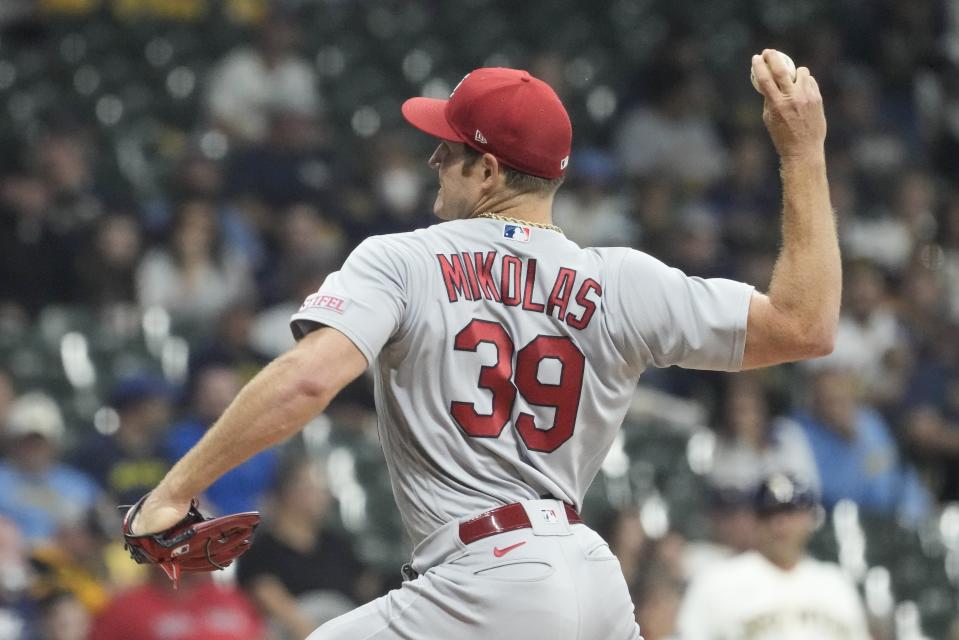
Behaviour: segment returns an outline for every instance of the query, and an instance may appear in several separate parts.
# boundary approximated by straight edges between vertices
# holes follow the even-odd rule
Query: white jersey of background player
[[[834,564],[818,561],[805,556],[806,545],[815,525],[815,497],[811,489],[792,478],[780,474],[769,477],[761,488],[756,500],[758,549],[714,564],[701,575],[694,577],[682,603],[677,623],[679,640],[870,640],[870,636],[859,595],[850,579]]]
[[[571,147],[571,128],[565,109],[551,88],[523,71],[481,68],[466,76],[448,101],[414,98],[403,105],[408,121],[443,140],[430,160],[441,181],[434,211],[448,223],[407,234],[372,238],[364,242],[293,318],[299,344],[258,373],[201,441],[171,471],[143,505],[134,526],[139,533],[161,530],[183,516],[192,497],[246,457],[293,434],[371,364],[374,368],[381,437],[400,510],[415,546],[412,566],[420,575],[383,597],[321,627],[310,640],[369,638],[639,638],[624,579],[604,542],[586,526],[572,523],[563,502],[576,509],[604,457],[644,367],[675,365],[720,369],[761,366],[819,355],[831,349],[839,303],[839,256],[824,167],[825,120],[816,84],[803,68],[795,85],[773,50],[752,60],[767,103],[768,127],[784,162],[784,248],[768,297],[740,283],[691,279],[641,253],[627,249],[583,250],[549,227],[553,195],[565,171]],[[495,526],[498,517],[477,514],[501,506],[526,513],[524,528],[465,542],[466,525]],[[488,212],[520,219],[513,222],[483,217]]]

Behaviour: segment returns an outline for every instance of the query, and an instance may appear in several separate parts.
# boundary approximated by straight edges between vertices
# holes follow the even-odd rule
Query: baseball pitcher
[[[640,375],[646,368],[671,366],[733,371],[823,355],[831,351],[840,301],[840,260],[824,162],[825,120],[817,82],[801,67],[794,82],[774,50],[752,57],[752,68],[765,99],[763,117],[780,157],[784,191],[782,247],[768,295],[735,281],[689,277],[634,249],[581,249],[551,223],[551,206],[570,159],[571,124],[560,99],[546,84],[522,70],[483,68],[466,75],[447,100],[412,98],[403,105],[403,115],[415,127],[440,140],[429,162],[440,181],[433,212],[444,222],[422,230],[366,239],[291,319],[298,343],[250,382],[200,442],[178,462],[130,520],[130,535],[162,532],[181,521],[195,496],[234,465],[294,434],[369,366],[373,369],[380,434],[398,507],[415,548],[402,587],[318,628],[308,640],[542,638],[552,640],[640,639],[621,568],[604,541],[581,520],[577,511],[620,426]]]

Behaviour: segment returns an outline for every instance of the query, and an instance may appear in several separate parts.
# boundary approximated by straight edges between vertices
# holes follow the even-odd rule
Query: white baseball
[[[793,82],[795,82],[797,75],[795,63],[793,61],[787,54],[777,51],[778,55],[782,58],[786,65],[788,71]],[[750,72],[750,78],[752,85],[756,90],[756,91],[761,93],[755,75],[751,67]]]

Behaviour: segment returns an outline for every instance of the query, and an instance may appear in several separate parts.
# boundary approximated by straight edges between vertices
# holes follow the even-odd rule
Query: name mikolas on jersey
[[[500,254],[496,251],[468,252],[436,255],[450,303],[455,303],[462,299],[475,301],[483,299],[500,303],[506,306],[520,307],[524,310],[553,316],[575,329],[581,330],[587,327],[595,312],[602,295],[602,287],[595,279],[587,278],[578,283],[576,270],[561,266],[556,273],[541,274],[537,273],[537,261],[534,257],[525,259],[509,254]],[[549,295],[543,300],[535,300],[535,284],[539,275],[552,278],[553,284]],[[499,265],[499,278],[495,277],[493,272],[495,265]]]

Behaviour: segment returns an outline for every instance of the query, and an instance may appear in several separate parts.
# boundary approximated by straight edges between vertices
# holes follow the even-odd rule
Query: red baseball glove
[[[198,501],[194,498],[187,514],[179,523],[163,531],[140,535],[132,532],[131,525],[147,496],[146,495],[128,510],[123,520],[122,529],[126,549],[138,564],[158,564],[177,587],[180,571],[200,572],[224,569],[237,557],[248,549],[252,541],[254,531],[260,521],[259,512],[247,512],[215,518],[205,518],[198,509]]]

